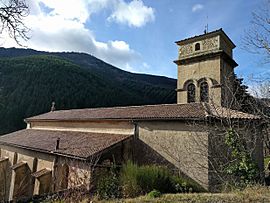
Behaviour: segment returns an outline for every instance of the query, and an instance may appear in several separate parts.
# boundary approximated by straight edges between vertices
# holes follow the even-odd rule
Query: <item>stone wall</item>
[[[220,70],[222,59],[221,61],[220,57],[210,59],[206,60],[188,64],[178,66],[178,83],[177,90],[178,88],[177,97],[177,103],[181,104],[186,103],[187,103],[187,85],[191,83],[195,84],[196,90],[196,97],[195,102],[200,102],[200,81],[204,80],[208,83],[209,89],[209,95],[210,99],[214,101],[215,104],[221,105],[221,87],[219,86],[214,86],[221,83],[221,68]]]
[[[233,67],[225,62],[228,58],[231,63],[233,54],[232,53],[235,46],[223,32],[208,34],[188,39],[177,44],[180,46],[178,59],[176,62],[178,66],[177,100],[179,104],[187,103],[187,84],[193,83],[196,88],[196,95],[195,102],[200,102],[200,84],[202,81],[207,83],[209,87],[209,98],[214,104],[227,107],[231,100],[232,96],[229,92],[234,89],[230,86],[234,84],[229,76],[233,74]],[[223,100],[227,100],[227,104],[224,104]]]
[[[45,193],[60,191],[80,186],[81,189],[89,190],[91,187],[93,172],[93,167],[101,168],[104,166],[101,164],[104,160],[108,160],[112,163],[120,164],[132,158],[132,151],[131,144],[132,140],[127,140],[114,145],[113,147],[98,154],[94,158],[87,160],[73,159],[64,157],[56,156],[52,154],[41,153],[36,151],[19,148],[10,146],[0,145],[0,179],[1,183],[0,190],[0,202],[6,200],[15,200],[21,197],[27,199],[34,195],[41,195]]]
[[[222,33],[218,33],[210,35],[212,36],[207,35],[191,39],[180,43],[179,54],[178,60],[179,59],[181,59],[189,57],[198,55],[202,53],[213,52],[218,50],[222,50],[231,57],[233,57],[232,54],[232,49],[233,49],[235,45],[230,41],[228,37],[227,37]],[[200,49],[196,49],[196,44],[199,44]]]
[[[153,164],[153,163],[165,165],[174,170],[179,170],[180,175],[185,175],[198,183],[205,188],[211,191],[219,190],[221,185],[223,184],[227,177],[224,173],[224,168],[230,161],[228,148],[225,143],[226,132],[229,127],[224,123],[222,124],[218,121],[210,124],[205,123],[173,121],[154,121],[150,122],[139,122],[136,132],[137,136],[135,147],[135,158],[139,164]],[[255,162],[258,166],[261,174],[263,174],[263,144],[261,128],[258,124],[251,123],[238,121],[235,127],[237,131],[247,142],[249,152],[252,153]]]
[[[0,193],[5,194],[0,197],[6,200],[12,200],[17,199],[20,197],[24,198],[28,198],[35,194],[35,191],[39,191],[35,186],[35,178],[31,174],[43,169],[47,169],[52,170],[53,162],[53,156],[46,154],[24,149],[8,146],[2,145],[0,146],[1,156],[2,159],[6,159],[7,165],[2,167],[2,169],[5,173],[0,173],[0,179],[6,177],[6,180],[1,189]],[[51,187],[51,183],[47,183],[50,184]],[[36,187],[40,186],[38,185]]]
[[[221,66],[221,76],[222,74],[221,80],[221,84],[223,84],[223,86],[221,94],[222,102],[222,106],[224,106],[231,109],[235,107],[235,102],[234,100],[236,99],[233,93],[235,91],[234,88],[234,68],[227,63],[223,60],[222,59]]]
[[[179,169],[179,173],[190,177],[204,187],[208,189],[208,133],[200,130],[199,126],[190,126],[187,123],[167,121],[168,122],[142,122],[138,123],[138,139],[135,148],[136,153],[135,156],[139,164],[164,164],[175,169]]]
[[[203,52],[218,50],[220,49],[220,36],[215,36],[213,37],[207,38],[199,40],[183,45],[179,48],[179,59],[199,54]],[[200,44],[200,48],[199,50],[195,50],[195,46],[196,44]]]

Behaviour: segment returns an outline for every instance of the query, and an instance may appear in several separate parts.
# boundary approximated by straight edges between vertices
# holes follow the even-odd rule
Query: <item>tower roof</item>
[[[232,46],[232,48],[235,48],[236,46],[223,30],[221,27],[220,29],[210,32],[206,33],[201,35],[195,36],[188,38],[178,41],[175,42],[176,44],[180,46],[186,44],[194,42],[198,40],[200,40],[214,36],[218,35],[222,35]]]

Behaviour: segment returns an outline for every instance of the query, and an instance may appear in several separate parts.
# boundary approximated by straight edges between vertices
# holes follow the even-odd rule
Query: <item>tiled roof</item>
[[[191,37],[178,41],[175,42],[176,44],[181,45],[183,43],[184,43],[195,40],[201,38],[210,36],[215,35],[221,33],[230,41],[234,48],[235,46],[235,45],[223,30],[221,27],[220,29],[209,32],[199,35]]]
[[[261,119],[260,117],[252,114],[245,113],[243,112],[230,109],[218,106],[208,105],[210,104],[204,104],[205,109],[207,113],[207,117],[219,118],[242,119],[247,119],[256,120]]]
[[[33,177],[38,178],[45,175],[52,172],[50,171],[52,170],[47,169],[43,168],[45,169],[42,169],[31,174]]]
[[[53,121],[58,120],[102,120],[106,119],[111,120],[120,120],[118,119],[127,120],[172,120],[195,119],[204,119],[207,117],[212,117],[227,118],[229,115],[231,118],[250,119],[259,119],[259,117],[249,114],[221,107],[214,108],[214,107],[206,103],[191,103],[187,104],[171,104],[155,105],[135,106],[121,107],[99,108],[79,109],[54,111],[26,119],[26,121],[43,120],[49,120]]]
[[[83,132],[61,131],[33,130],[35,129],[25,129],[8,134],[0,137],[0,143],[34,150],[43,152],[48,153],[55,153],[60,155],[86,159],[95,154],[101,152],[106,149],[120,142],[125,140],[132,135],[109,134],[95,133]],[[55,151],[56,141],[60,137],[60,142],[59,149]]]

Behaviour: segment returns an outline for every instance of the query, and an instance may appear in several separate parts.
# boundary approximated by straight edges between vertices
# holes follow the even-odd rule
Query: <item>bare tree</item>
[[[260,116],[249,115],[255,113],[258,115],[257,104],[257,100],[252,97],[245,91],[247,87],[241,87],[241,80],[235,78],[235,85],[231,85],[231,80],[225,80],[223,86],[231,97],[224,97],[227,108],[224,108],[216,104],[214,99],[209,94],[209,103],[202,103],[209,115],[203,121],[188,121],[182,125],[182,129],[177,132],[168,133],[163,135],[155,135],[146,137],[142,137],[151,147],[157,151],[179,169],[179,174],[183,173],[193,179],[204,187],[211,186],[212,190],[219,189],[227,186],[240,184],[253,178],[259,181],[262,176],[259,172],[262,172],[262,161],[263,157],[262,150],[262,135],[261,131],[263,127]],[[238,174],[252,176],[245,179],[234,174],[236,170]],[[238,113],[243,109],[248,109],[250,114]],[[236,145],[232,147],[227,143],[233,140]],[[253,160],[258,161],[259,171],[255,163],[253,165]],[[238,166],[247,164],[248,167],[243,169]],[[233,75],[230,77],[236,77]]]
[[[0,17],[1,25],[0,32],[2,35],[6,32],[7,32],[9,36],[15,40],[17,44],[21,45],[20,41],[21,39],[26,40],[30,39],[29,38],[28,34],[29,30],[29,29],[22,20],[29,15],[29,8],[25,1],[26,0],[1,0],[0,3]]]
[[[268,63],[270,62],[270,9],[270,0],[266,0],[262,6],[256,11],[252,13],[252,17],[251,26],[246,32],[244,39],[243,38],[244,44],[244,48],[250,52],[253,53],[259,54],[263,54],[265,57],[265,62]]]
[[[262,119],[265,125],[264,132],[264,144],[265,154],[263,155],[268,156],[270,153],[270,84],[269,79],[258,80],[257,78],[253,80],[252,86],[251,93],[253,96],[253,105],[251,101],[250,106],[252,105],[253,108],[249,108],[254,112],[252,113],[259,115]]]

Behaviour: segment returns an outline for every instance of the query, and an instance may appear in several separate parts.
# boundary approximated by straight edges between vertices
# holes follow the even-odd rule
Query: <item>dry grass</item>
[[[90,203],[88,202],[97,203],[151,203],[172,203],[176,202],[185,203],[238,203],[270,203],[270,187],[257,186],[247,187],[244,191],[236,191],[228,193],[201,193],[179,194],[167,194],[160,196],[162,197],[152,199],[146,196],[142,196],[137,198],[131,199],[107,200],[98,200],[95,198],[91,200],[85,200],[81,203]]]
[[[253,187],[249,187],[247,188],[243,191],[237,191],[229,193],[204,193],[182,194],[170,194],[162,195],[160,198],[150,199],[146,196],[144,196],[133,199],[102,201],[97,201],[93,200],[93,202],[101,203],[104,202],[108,202],[115,203],[119,202],[132,203],[143,202],[148,203],[146,202],[165,203],[180,202],[187,203],[185,202],[196,203],[235,203],[233,202],[242,203],[254,203],[270,203],[270,187],[254,186]]]

